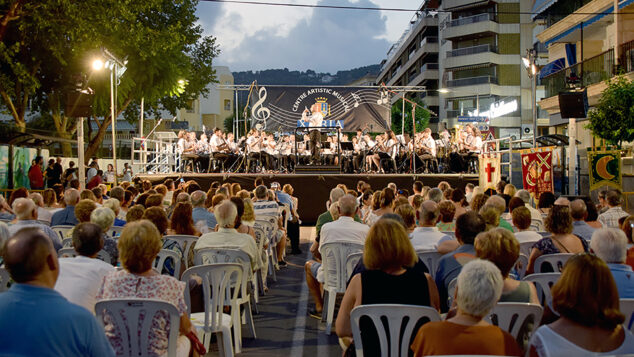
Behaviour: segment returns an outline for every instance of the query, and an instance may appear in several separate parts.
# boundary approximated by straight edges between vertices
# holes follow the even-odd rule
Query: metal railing
[[[476,77],[472,77],[460,79],[450,80],[447,81],[447,87],[456,87],[472,85],[485,84],[497,84],[497,78],[493,76],[480,76]]]
[[[132,165],[136,165],[135,168],[137,172],[154,173],[170,173],[179,171],[178,167],[181,162],[181,156],[176,149],[176,144],[168,141],[146,139],[137,137],[132,139]]]
[[[481,53],[490,52],[497,53],[497,46],[488,44],[484,44],[480,45],[462,48],[451,50],[446,53],[447,57],[456,57]]]
[[[439,64],[437,63],[426,63],[421,66],[421,71],[432,70],[438,70],[439,68]]]
[[[614,51],[611,49],[602,53],[587,59],[574,65],[542,78],[542,83],[546,89],[546,97],[551,97],[557,95],[568,88],[566,80],[573,73],[581,79],[579,86],[584,87],[609,79],[615,75],[615,70]]]
[[[426,37],[422,39],[420,43],[420,47],[423,47],[425,44],[430,43],[438,43],[438,37],[434,36],[426,36]]]
[[[466,17],[461,18],[449,21],[446,26],[449,27],[454,27],[466,25],[476,23],[487,21],[497,21],[495,13],[483,13],[485,14],[480,14],[472,16]]]
[[[619,63],[620,69],[622,69],[625,73],[634,71],[633,63],[634,59],[634,40],[620,45],[619,58]]]

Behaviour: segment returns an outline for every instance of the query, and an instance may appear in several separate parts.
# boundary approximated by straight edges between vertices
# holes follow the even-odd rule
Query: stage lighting
[[[102,60],[100,59],[95,59],[92,63],[92,68],[97,71],[98,71],[104,68],[104,64]]]

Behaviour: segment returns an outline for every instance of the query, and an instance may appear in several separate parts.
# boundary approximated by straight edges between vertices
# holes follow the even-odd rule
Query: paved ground
[[[250,357],[255,356],[317,356],[321,357],[332,356],[341,356],[342,352],[339,346],[335,331],[329,336],[325,334],[325,324],[307,315],[307,310],[313,304],[308,292],[305,282],[303,265],[310,256],[309,249],[310,243],[314,237],[314,227],[302,227],[301,234],[303,255],[287,255],[288,266],[277,271],[277,282],[270,281],[268,294],[260,298],[259,309],[259,314],[255,316],[255,324],[257,339],[252,338],[248,329],[243,326],[243,350],[238,356]],[[218,356],[217,346],[212,346],[212,351],[206,356]]]

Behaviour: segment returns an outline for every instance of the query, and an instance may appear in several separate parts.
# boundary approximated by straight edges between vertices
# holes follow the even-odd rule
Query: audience
[[[39,193],[30,193],[29,197],[35,204],[37,208],[37,220],[50,226],[52,215],[50,211],[45,208],[42,195]]]
[[[455,207],[454,219],[465,213],[467,211],[465,207],[469,206],[464,193],[461,189],[457,188],[452,191],[450,199],[453,204]]]
[[[607,210],[599,215],[598,220],[604,228],[619,228],[618,220],[622,217],[630,215],[621,208],[622,198],[622,194],[620,190],[616,189],[612,189],[607,192],[606,196],[606,200],[608,208]]]
[[[18,356],[116,356],[107,339],[103,330],[89,310],[70,302],[53,289],[58,278],[60,268],[56,252],[49,238],[37,227],[27,227],[16,232],[6,243],[3,251],[4,263],[14,283],[9,290],[0,295],[0,346],[3,355]]]
[[[111,198],[104,201],[103,206],[110,209],[114,212],[115,216],[113,226],[119,227],[123,227],[126,223],[126,221],[122,219],[118,218],[120,214],[120,203],[119,199]]]
[[[558,281],[552,286],[552,306],[559,316],[558,320],[548,325],[544,325],[538,328],[531,341],[530,352],[531,356],[577,356],[622,355],[634,353],[634,337],[629,330],[623,327],[624,316],[619,310],[619,297],[617,287],[607,265],[599,258],[590,254],[579,254],[570,258],[567,262]]]
[[[90,212],[90,222],[98,225],[103,233],[103,239],[104,243],[103,250],[108,253],[111,259],[111,264],[117,266],[118,256],[117,243],[115,239],[109,234],[109,231],[112,226],[114,222],[115,216],[114,212],[110,209],[106,207],[99,207]]]
[[[483,320],[493,308],[501,296],[504,284],[502,275],[495,265],[485,260],[476,259],[471,261],[465,265],[457,278],[456,300],[457,312],[455,316],[445,321],[429,322],[420,328],[411,347],[415,356],[444,355],[472,355],[477,354],[511,356],[520,356],[521,352],[514,338],[507,332],[496,326],[491,325]]]
[[[530,211],[531,217],[531,221],[532,221],[531,225],[534,225],[537,231],[544,231],[543,218],[541,212],[533,207],[530,202],[531,200],[531,196],[529,191],[521,189],[515,193],[515,197],[522,199],[526,208]]]
[[[428,200],[423,202],[417,214],[419,225],[411,234],[411,243],[415,250],[437,250],[440,240],[450,240],[451,237],[440,231],[436,225],[440,214],[438,206],[433,200]]]
[[[438,309],[439,305],[438,293],[432,278],[429,274],[421,274],[411,269],[418,259],[402,225],[391,219],[379,219],[369,231],[364,245],[363,260],[366,270],[354,276],[346,289],[336,321],[336,334],[349,345],[352,334],[350,324],[350,313],[354,307],[361,305],[380,304],[399,304],[429,306]],[[362,333],[363,349],[367,355],[375,355],[380,348],[377,334],[373,326],[362,319],[360,328]]]
[[[540,194],[538,202],[538,209],[540,212],[543,218],[545,218],[548,214],[550,210],[553,206],[556,199],[554,194],[553,193],[549,191],[545,191]]]
[[[570,210],[568,206],[554,205],[549,211],[548,215],[545,220],[545,226],[547,231],[553,235],[541,239],[532,247],[527,270],[527,274],[533,273],[535,268],[534,264],[538,257],[545,254],[588,252],[588,244],[586,240],[572,234],[573,229],[572,218],[570,214]]]
[[[170,220],[170,227],[168,230],[168,235],[187,235],[200,236],[201,232],[197,230],[194,224],[192,216],[193,209],[191,204],[187,202],[188,203],[178,202],[175,207]]]
[[[439,222],[436,225],[439,231],[444,232],[453,232],[455,229],[455,223],[454,218],[460,215],[456,215],[457,209],[455,205],[452,201],[446,200],[445,201],[441,201],[438,205],[440,216]],[[463,215],[466,211],[461,206]]]
[[[417,226],[416,225],[416,213],[414,209],[410,204],[406,203],[407,204],[402,204],[398,206],[394,209],[394,214],[396,214],[402,218],[405,227],[409,236],[411,237],[411,235]]]
[[[540,234],[534,231],[530,230],[531,220],[532,222],[531,213],[528,208],[523,206],[515,208],[512,212],[512,221],[513,225],[516,229],[514,236],[519,243],[523,243],[536,242],[543,238]],[[530,254],[530,249],[527,249],[520,252],[528,257]]]
[[[127,223],[133,222],[141,219],[144,213],[145,208],[141,205],[135,205],[130,208],[126,214],[125,219]]]
[[[188,315],[188,311],[183,294],[187,284],[167,275],[161,275],[152,268],[155,260],[162,246],[160,233],[150,221],[142,220],[137,222],[128,223],[124,228],[118,242],[121,264],[123,269],[114,271],[106,275],[97,295],[97,300],[123,298],[157,299],[171,303],[177,308],[180,314],[180,332],[177,343],[177,355],[187,355],[190,351],[190,341],[185,335],[191,331],[195,332]],[[167,354],[167,317],[165,313],[159,311],[153,318],[147,354],[160,356]],[[113,317],[107,314],[104,319],[106,334],[118,356],[122,353],[122,339],[113,322]]]
[[[23,198],[21,197],[14,200],[12,207],[17,219],[16,222],[9,226],[9,231],[10,235],[14,235],[20,230],[24,228],[31,227],[41,229],[46,236],[48,236],[56,250],[59,250],[62,246],[61,240],[58,234],[52,230],[49,226],[38,221],[38,212],[37,207],[33,201],[27,198]]]
[[[87,222],[78,224],[73,231],[72,238],[74,248],[78,255],[73,258],[59,258],[59,276],[55,285],[55,290],[71,302],[81,306],[94,313],[94,309],[97,293],[101,285],[101,281],[105,275],[114,270],[113,266],[96,258],[98,253],[104,248],[104,241],[101,228],[97,224]]]
[[[370,226],[374,224],[383,214],[389,213],[393,213],[392,204],[395,198],[395,192],[391,188],[387,187],[381,191],[379,198],[379,208],[374,210],[369,213],[365,223]]]
[[[191,203],[193,207],[192,214],[192,218],[195,225],[199,228],[199,222],[203,221],[202,225],[208,230],[213,230],[216,226],[217,222],[214,213],[209,212],[204,206],[207,196],[205,192],[200,190],[197,190],[191,194]]]
[[[586,203],[580,199],[575,199],[570,204],[570,212],[573,219],[573,234],[588,241],[590,240],[595,229],[586,223],[585,221],[588,215]]]
[[[604,261],[611,272],[617,287],[620,299],[626,298],[630,299],[634,298],[634,274],[631,266],[626,265],[626,258],[628,241],[623,231],[615,228],[603,228],[595,231],[591,237],[590,246],[593,253]]]
[[[75,205],[79,202],[80,198],[79,192],[75,189],[72,188],[65,191],[64,195],[64,199],[65,207],[54,213],[51,218],[51,226],[70,225],[74,226],[79,223],[75,215]]]

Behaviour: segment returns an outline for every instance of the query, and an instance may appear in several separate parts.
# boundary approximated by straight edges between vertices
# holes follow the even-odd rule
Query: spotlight
[[[92,62],[92,66],[94,70],[98,71],[104,68],[104,62],[100,59],[96,59]]]

